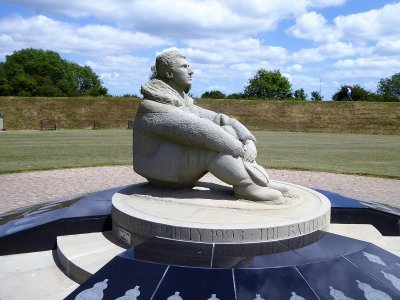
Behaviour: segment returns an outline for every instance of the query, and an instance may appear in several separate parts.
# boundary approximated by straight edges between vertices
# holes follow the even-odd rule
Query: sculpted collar
[[[144,97],[144,99],[152,100],[160,103],[167,104],[175,106],[193,106],[193,99],[186,95],[182,98],[179,93],[172,88],[167,84],[160,80],[156,79],[152,79],[141,87],[141,93]]]

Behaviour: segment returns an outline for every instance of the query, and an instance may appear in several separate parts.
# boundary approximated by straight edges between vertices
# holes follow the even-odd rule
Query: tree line
[[[201,95],[201,98],[222,99],[251,99],[274,100],[307,100],[320,101],[324,99],[319,91],[312,91],[309,98],[304,89],[302,88],[293,91],[290,81],[277,70],[271,71],[260,69],[249,81],[245,87],[243,92],[226,95],[218,90],[207,91]],[[357,101],[396,102],[400,101],[400,73],[396,73],[390,77],[379,80],[377,91],[373,92],[367,90],[359,85],[344,85],[339,88],[332,97],[332,101],[344,101],[348,100]],[[349,93],[349,88],[351,92]]]
[[[81,66],[75,63],[62,59],[60,55],[53,51],[47,51],[29,48],[16,51],[12,54],[6,56],[5,62],[0,62],[0,96],[36,96],[59,97],[65,96],[69,97],[76,96],[98,96],[107,95],[107,88],[103,87],[98,75],[88,66]]]
[[[64,59],[56,52],[30,48],[14,51],[12,55],[7,55],[5,62],[0,62],[0,96],[36,96],[59,97],[65,96],[69,97],[76,96],[108,96],[108,90],[103,85],[98,75],[88,66],[82,66]],[[218,90],[207,91],[201,95],[201,98],[228,99],[252,99],[285,100],[291,99],[300,100],[310,100],[319,101],[323,100],[322,96],[319,91],[313,91],[308,96],[303,88],[298,89],[293,91],[290,81],[277,70],[269,71],[261,68],[249,81],[243,92],[226,95]],[[331,99],[337,101],[351,100],[356,101],[382,101],[389,102],[400,101],[400,73],[396,73],[390,77],[379,80],[377,92],[368,91],[359,85],[341,86]],[[351,98],[348,94],[349,88],[351,92]],[[151,71],[154,75],[154,66]]]

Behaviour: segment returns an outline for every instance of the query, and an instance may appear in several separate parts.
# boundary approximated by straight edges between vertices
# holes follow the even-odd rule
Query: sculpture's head
[[[185,56],[180,52],[176,50],[172,50],[163,53],[157,56],[156,61],[156,71],[157,75],[156,78],[161,80],[168,84],[172,87],[177,90],[186,91],[191,86],[192,82],[192,76],[193,72],[190,68]]]

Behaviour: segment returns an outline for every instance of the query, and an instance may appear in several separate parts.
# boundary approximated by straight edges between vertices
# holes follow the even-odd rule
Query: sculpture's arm
[[[209,120],[201,118],[191,113],[185,112],[177,108],[173,108],[167,112],[154,112],[144,114],[141,118],[136,120],[147,132],[162,139],[196,148],[228,154],[237,157],[245,155],[242,143],[224,130],[221,127]]]
[[[216,113],[210,110],[204,109],[194,105],[189,109],[194,113],[200,117],[208,119],[212,121],[216,124],[220,126],[229,126],[233,128],[238,136],[240,141],[244,142],[251,139],[255,144],[256,139],[246,127],[238,121],[236,119],[228,117],[227,115],[223,114]]]

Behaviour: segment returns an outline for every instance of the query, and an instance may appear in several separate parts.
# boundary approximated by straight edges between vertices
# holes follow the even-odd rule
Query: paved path
[[[58,198],[115,187],[145,181],[144,178],[133,172],[132,166],[116,166],[114,167],[104,167],[84,168],[20,173],[5,175],[0,175],[0,213],[27,205],[45,202]],[[389,204],[400,207],[400,180],[358,176],[305,171],[279,170],[272,169],[268,171],[271,179],[290,182],[312,188],[318,188],[334,192],[351,198],[368,201],[372,201]]]

